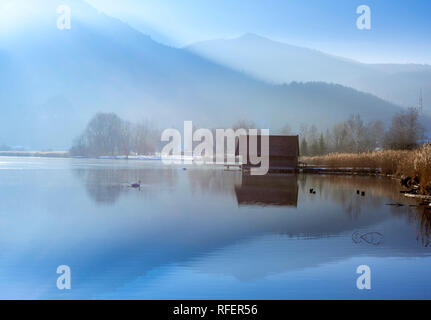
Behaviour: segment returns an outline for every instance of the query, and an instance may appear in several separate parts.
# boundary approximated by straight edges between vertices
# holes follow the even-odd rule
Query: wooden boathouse
[[[298,170],[299,150],[299,136],[269,135],[269,172],[295,172]],[[243,171],[247,171],[254,166],[260,166],[260,164],[256,165],[251,164],[250,160],[249,135],[243,135],[239,137],[239,142],[236,147],[236,156],[240,156],[239,145],[246,143],[247,147],[247,157],[243,157],[241,167]],[[261,156],[261,140],[259,135],[257,138],[257,156]]]

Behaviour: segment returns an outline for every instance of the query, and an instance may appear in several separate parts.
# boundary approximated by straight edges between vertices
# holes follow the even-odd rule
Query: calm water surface
[[[241,173],[217,168],[165,166],[159,162],[143,161],[13,158],[0,158],[0,298],[49,299],[277,299],[368,299],[431,298],[431,250],[428,246],[431,221],[431,214],[402,198],[396,182],[386,178],[306,175],[290,176],[242,177]],[[72,290],[58,291],[56,270],[59,265],[69,265],[72,271]],[[358,290],[356,286],[356,267],[367,264],[372,270],[371,290]],[[130,189],[126,185],[140,180],[144,183],[140,190]],[[356,194],[356,189],[366,190],[365,198]],[[402,201],[404,206],[387,205]],[[309,188],[315,188],[316,194],[309,194]]]

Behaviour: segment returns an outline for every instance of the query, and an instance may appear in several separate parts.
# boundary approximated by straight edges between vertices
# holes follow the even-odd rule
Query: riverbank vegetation
[[[301,161],[307,165],[317,166],[336,169],[349,169],[353,172],[359,169],[367,169],[371,171],[379,171],[383,174],[407,178],[420,183],[419,192],[423,194],[431,194],[431,145],[425,141],[425,129],[421,122],[421,111],[417,108],[409,108],[393,116],[391,124],[387,130],[381,122],[364,123],[359,115],[352,115],[347,121],[333,125],[332,129],[318,135],[315,127],[304,131],[301,142]]]
[[[363,168],[372,169],[380,169],[382,174],[398,177],[404,176],[413,178],[417,177],[420,185],[420,192],[423,194],[431,194],[431,144],[426,144],[421,147],[411,150],[382,150],[370,152],[352,153],[333,153],[320,156],[306,157],[301,157],[301,161],[308,165],[321,166],[331,168],[346,168],[359,169]]]

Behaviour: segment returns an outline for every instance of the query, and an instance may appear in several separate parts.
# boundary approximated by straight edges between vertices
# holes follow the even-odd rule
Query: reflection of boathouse
[[[288,206],[297,207],[298,190],[297,177],[296,175],[270,175],[262,176],[242,175],[242,182],[241,186],[235,186],[235,190],[237,201],[239,205],[263,205]]]
[[[293,172],[298,168],[299,149],[299,136],[277,136],[271,135],[269,138],[269,171],[276,172],[284,172],[288,171]],[[260,166],[260,164],[256,165],[251,164],[250,159],[249,136],[244,135],[239,137],[239,143],[236,148],[236,155],[240,156],[240,145],[247,145],[247,156],[242,155],[243,157],[243,161],[242,168],[246,170],[254,166]],[[261,157],[261,139],[259,135],[257,139],[257,156]]]

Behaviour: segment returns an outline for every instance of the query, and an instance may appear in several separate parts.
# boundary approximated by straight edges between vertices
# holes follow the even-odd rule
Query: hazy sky
[[[86,0],[91,4],[110,15],[115,16],[144,32],[149,33],[155,39],[172,45],[181,46],[198,41],[219,38],[232,38],[248,32],[255,33],[289,43],[313,48],[366,62],[410,62],[431,64],[431,1],[425,0],[396,1],[392,0],[334,0],[328,1],[318,0],[175,0]],[[372,22],[371,30],[357,30],[356,25],[357,14],[356,8],[363,4],[370,6]]]

